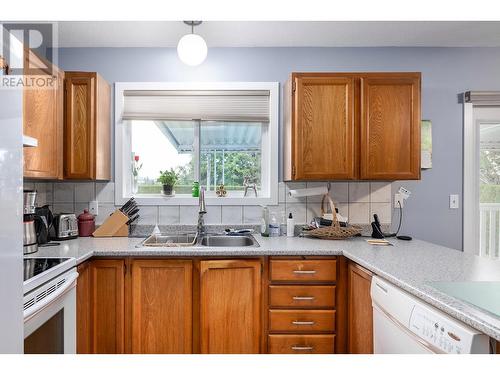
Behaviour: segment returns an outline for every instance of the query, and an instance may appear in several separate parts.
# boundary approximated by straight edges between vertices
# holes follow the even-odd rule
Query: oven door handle
[[[31,318],[45,308],[51,303],[73,288],[75,287],[77,278],[79,274],[76,272],[72,272],[66,279],[65,285],[61,287],[44,299],[25,310],[23,314],[25,321]]]

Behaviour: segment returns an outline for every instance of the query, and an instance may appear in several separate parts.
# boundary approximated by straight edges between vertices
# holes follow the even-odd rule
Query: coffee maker
[[[37,238],[35,227],[35,212],[36,191],[32,190],[24,190],[23,195],[23,254],[30,254],[38,251],[38,247]]]

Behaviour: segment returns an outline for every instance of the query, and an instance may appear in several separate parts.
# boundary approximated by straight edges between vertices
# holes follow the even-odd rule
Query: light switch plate
[[[449,208],[452,209],[458,209],[459,207],[459,195],[457,194],[451,194],[449,197]]]
[[[98,201],[96,200],[94,201],[90,201],[89,204],[89,213],[90,213],[95,216],[99,215],[98,214]]]

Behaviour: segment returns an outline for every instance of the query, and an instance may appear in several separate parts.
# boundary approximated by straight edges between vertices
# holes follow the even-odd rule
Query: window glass
[[[245,183],[251,186],[255,186],[257,190],[261,191],[261,156],[262,130],[263,124],[259,123],[227,122],[202,121],[200,131],[200,184],[206,186],[208,191],[213,191],[218,186],[224,183],[226,191],[239,191],[243,192]],[[254,195],[254,190],[250,189]]]
[[[161,171],[173,169],[178,173],[179,178],[175,187],[176,194],[190,194],[192,185],[195,180],[195,152],[194,145],[198,124],[194,121],[141,121],[133,120],[131,124],[131,178],[132,194],[160,194],[162,186],[157,180]]]

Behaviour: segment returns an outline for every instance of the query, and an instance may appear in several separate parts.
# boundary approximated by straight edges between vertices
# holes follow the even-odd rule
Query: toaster
[[[54,215],[53,220],[51,238],[55,240],[65,240],[74,239],[78,237],[78,227],[76,215],[73,213],[62,213]]]

